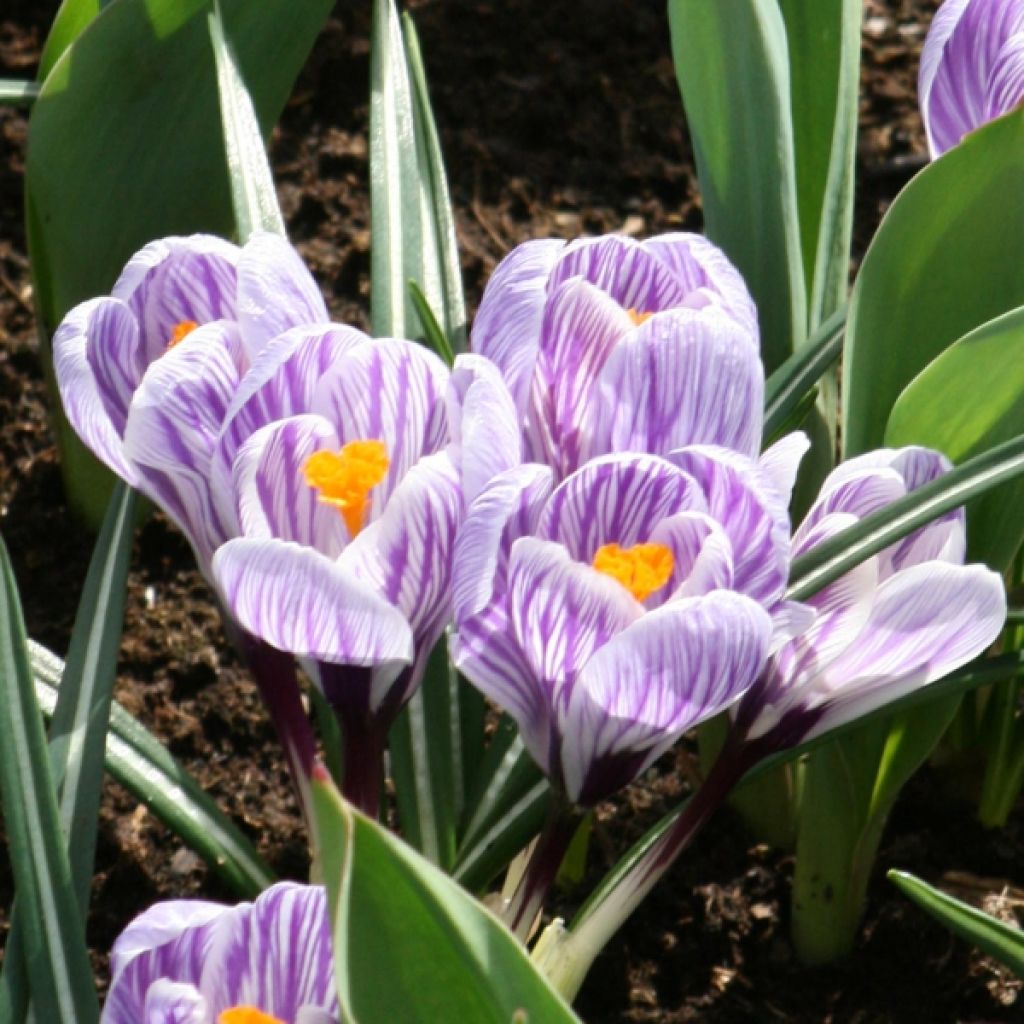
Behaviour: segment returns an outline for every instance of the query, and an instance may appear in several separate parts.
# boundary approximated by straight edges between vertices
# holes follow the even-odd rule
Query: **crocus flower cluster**
[[[134,920],[115,942],[110,959],[112,981],[101,1019],[104,1024],[338,1024],[340,1011],[334,985],[332,953],[326,896],[323,888],[284,882],[268,888],[253,902],[230,907],[192,899],[158,903]]]
[[[1024,2],[1020,0],[945,0],[935,15],[923,47],[918,84],[919,99],[931,156],[937,157],[960,142],[964,135],[992,119],[1013,110],[1024,98]]]

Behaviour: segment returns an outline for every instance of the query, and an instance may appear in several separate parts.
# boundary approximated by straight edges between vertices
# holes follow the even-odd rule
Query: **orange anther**
[[[668,547],[655,543],[645,543],[624,549],[614,542],[598,548],[592,564],[594,568],[618,581],[640,602],[669,582],[674,566],[674,555]]]

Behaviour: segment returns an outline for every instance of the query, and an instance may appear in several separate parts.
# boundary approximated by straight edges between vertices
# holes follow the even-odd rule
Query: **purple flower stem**
[[[547,818],[522,876],[504,916],[509,928],[524,943],[556,877],[574,836],[582,813],[558,793],[553,793],[549,804]]]

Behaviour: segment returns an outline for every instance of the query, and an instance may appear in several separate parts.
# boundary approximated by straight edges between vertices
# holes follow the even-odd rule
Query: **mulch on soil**
[[[620,231],[637,236],[702,226],[695,174],[672,69],[663,1],[421,0],[409,4],[420,30],[452,186],[465,283],[472,308],[496,263],[514,244],[529,237]],[[938,1022],[1019,1020],[1019,982],[924,918],[884,882],[884,867],[903,866],[933,881],[959,870],[994,906],[1012,915],[1017,894],[1004,879],[1022,878],[1024,817],[1018,813],[1000,833],[984,832],[935,772],[926,769],[906,788],[886,833],[856,954],[841,966],[812,972],[796,964],[788,938],[789,856],[756,843],[732,813],[722,813],[599,960],[577,1003],[582,1018],[594,1024],[628,1021]],[[193,567],[187,544],[156,515],[139,531],[130,580],[117,695],[201,781],[283,876],[301,878],[307,866],[304,840],[273,732],[223,636],[208,589]],[[24,113],[0,107],[0,530],[14,558],[31,636],[64,653],[92,541],[65,508],[37,354],[21,207],[26,127]],[[338,5],[294,91],[273,143],[272,158],[289,232],[316,275],[336,319],[366,326],[369,272],[367,129],[369,54],[367,5]],[[890,199],[924,161],[924,139],[915,104],[916,63],[934,1],[866,0],[855,250],[862,253]],[[131,917],[156,899],[185,896],[231,898],[203,864],[119,786],[106,786],[88,936],[101,980],[110,943]],[[595,874],[685,793],[693,754],[684,744],[602,812],[590,859]],[[8,0],[0,19],[0,75],[30,77],[56,4]],[[9,865],[0,852],[0,937],[12,894]],[[562,893],[568,906],[582,894]]]

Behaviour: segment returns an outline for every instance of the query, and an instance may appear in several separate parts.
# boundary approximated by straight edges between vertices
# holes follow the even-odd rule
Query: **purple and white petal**
[[[647,614],[598,650],[583,668],[566,704],[557,709],[557,726],[562,739],[563,782],[570,799],[591,805],[631,780],[678,739],[685,730],[731,705],[751,685],[765,658],[771,633],[770,616],[753,601],[734,593],[718,592],[664,606]]]
[[[111,975],[114,981],[131,960],[181,936],[186,930],[203,926],[226,912],[227,908],[221,904],[200,900],[189,899],[164,901],[149,907],[134,919],[116,939],[111,949],[109,963]]]
[[[164,979],[158,979],[146,992],[144,1009],[140,1015],[130,1018],[130,1024],[210,1024],[212,1019],[207,1001],[194,985],[174,982]],[[104,1016],[104,1024],[108,1019]]]
[[[237,314],[246,351],[251,361],[276,337],[294,327],[327,323],[329,317],[322,295],[315,281],[296,251],[283,237],[267,232],[256,232],[245,244],[238,263],[238,291]]]
[[[796,431],[781,438],[762,453],[758,460],[758,466],[765,485],[777,498],[781,509],[786,510],[790,504],[800,464],[811,444],[808,436],[801,431]]]
[[[990,120],[1015,109],[1024,99],[1024,32],[1016,32],[1003,43],[991,72],[987,86],[985,121]]]
[[[445,400],[452,442],[458,454],[464,501],[469,505],[491,479],[522,462],[522,439],[519,417],[512,397],[496,365],[484,357],[472,354],[461,354],[456,359],[450,378]]]
[[[671,551],[673,559],[672,573],[665,587],[653,593],[644,603],[648,608],[657,607],[669,600],[700,596],[715,590],[731,590],[734,573],[731,544],[722,527],[710,516],[699,512],[684,512],[661,520],[651,533],[650,542],[666,546]]]
[[[549,692],[556,710],[569,697],[577,674],[599,648],[645,613],[643,607],[619,582],[587,565],[574,561],[560,544],[524,537],[513,543],[509,566],[509,605],[515,637],[539,683]]]
[[[331,558],[337,558],[349,539],[344,519],[338,509],[320,500],[318,492],[306,482],[303,468],[306,461],[317,450],[338,450],[339,441],[332,425],[319,416],[303,415],[271,423],[257,431],[242,447],[234,461],[232,485],[235,497],[238,524],[243,536],[268,539],[273,537],[310,546]]]
[[[488,282],[472,327],[472,350],[496,363],[503,376],[519,411],[524,412],[539,346],[541,324],[547,293],[548,277],[558,257],[565,250],[565,242],[557,239],[537,239],[520,244],[500,262]]]
[[[599,289],[581,277],[567,279],[550,293],[543,315],[540,348],[533,377],[525,425],[525,454],[528,459],[552,465],[560,477],[579,467],[587,447],[584,433],[594,403],[604,400],[593,392],[593,387],[605,363],[622,340],[632,332],[634,324],[622,307]]]
[[[590,564],[601,545],[615,543],[625,548],[650,541],[650,532],[661,519],[685,511],[707,511],[706,503],[696,482],[667,460],[651,455],[630,454],[606,456],[592,460],[565,480],[553,493],[544,510],[537,530],[538,536],[563,544],[574,559]]]
[[[414,659],[413,636],[404,616],[370,587],[339,568],[332,560],[312,549],[288,541],[244,539],[232,539],[217,550],[212,563],[212,574],[229,612],[242,627],[278,649],[312,660],[363,666],[380,665],[397,673]]]
[[[370,519],[374,518],[384,506],[400,480],[422,457],[440,450],[447,442],[447,424],[438,418],[448,383],[449,371],[442,361],[422,345],[398,339],[370,339],[344,353],[324,375],[320,382],[310,411],[319,413],[335,424],[342,444],[358,440],[380,440],[386,443],[390,466],[385,480],[372,491],[370,497]]]
[[[759,355],[737,323],[716,307],[701,311],[681,309],[656,315],[629,334],[608,358],[598,380],[591,406],[593,418],[591,455],[609,451],[639,451],[661,454],[692,444],[714,444],[755,458],[761,442],[764,377]]]
[[[294,1020],[301,1006],[316,1005],[338,1013],[334,988],[331,931],[325,892],[321,887],[281,882],[260,894],[252,905],[241,905],[225,918],[203,972],[200,987],[217,1014],[233,1006],[253,1006],[285,1021]]]
[[[136,474],[124,457],[122,435],[130,394],[139,380],[130,381],[140,361],[131,353],[138,348],[138,330],[134,319],[123,303],[107,298],[98,298],[83,303],[71,310],[56,331],[52,343],[55,375],[66,415],[76,433],[100,460],[131,485],[136,485]],[[94,346],[126,356],[120,379],[111,372],[102,388],[93,367],[89,350]],[[113,369],[113,360],[99,359],[100,363]]]
[[[233,519],[224,520],[213,505],[209,479],[212,450],[227,409],[239,381],[241,356],[237,324],[220,320],[196,329],[158,361],[151,364],[134,396],[127,420],[124,438],[124,455],[137,471],[139,489],[164,509],[188,536],[204,571],[215,548],[236,531]]]

